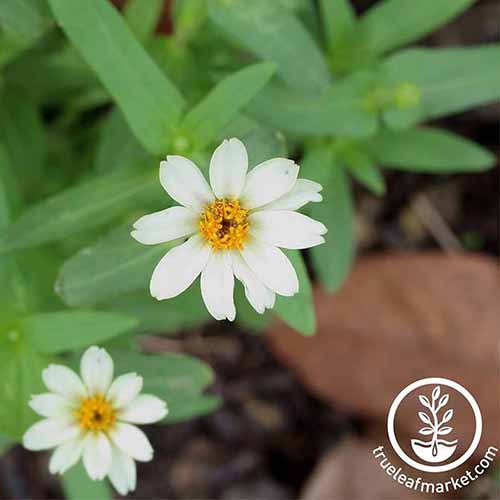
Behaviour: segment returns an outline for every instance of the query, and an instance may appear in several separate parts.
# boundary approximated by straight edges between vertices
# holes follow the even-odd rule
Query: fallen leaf
[[[364,417],[373,417],[385,420],[392,401],[405,386],[421,378],[444,377],[462,384],[473,394],[481,409],[483,418],[483,438],[477,451],[480,455],[490,445],[498,445],[498,424],[500,420],[499,387],[500,278],[498,264],[493,258],[479,255],[447,255],[430,253],[383,255],[362,258],[346,283],[337,294],[329,295],[319,289],[314,290],[318,324],[318,334],[307,339],[283,324],[276,324],[267,335],[269,345],[281,361],[295,371],[303,383],[319,397]],[[416,413],[423,409],[416,397],[414,404],[401,408],[403,421],[414,422]],[[461,429],[466,419],[459,410],[452,421],[459,439],[465,439],[470,429]]]

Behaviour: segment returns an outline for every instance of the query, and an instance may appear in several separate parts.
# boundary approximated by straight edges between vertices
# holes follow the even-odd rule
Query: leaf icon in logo
[[[433,425],[429,416],[424,412],[419,412],[418,415],[421,420],[425,423],[432,426]]]
[[[443,418],[441,422],[441,424],[448,422],[452,419],[453,415],[453,409],[448,409],[443,416]]]
[[[419,432],[420,434],[425,435],[429,435],[433,434],[434,430],[432,427],[424,427],[419,430]]]
[[[438,409],[443,407],[446,406],[449,400],[449,394],[445,394],[440,398],[438,406]]]
[[[440,435],[446,435],[451,433],[453,429],[452,427],[444,427],[440,429],[439,428],[438,433]]]
[[[440,386],[436,386],[432,392],[432,397],[433,401],[437,400],[441,393]]]
[[[419,395],[419,400],[421,404],[429,409],[431,409],[431,404],[429,400],[426,396],[422,395]]]

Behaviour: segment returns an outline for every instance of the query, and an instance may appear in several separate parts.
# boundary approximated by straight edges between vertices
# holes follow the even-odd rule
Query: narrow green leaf
[[[139,325],[139,321],[134,316],[121,314],[91,311],[63,311],[51,313],[43,313],[30,316],[20,321],[19,328],[26,341],[30,343],[37,352],[53,354],[85,347],[92,344],[105,342],[119,335],[129,332]]]
[[[85,470],[82,461],[67,471],[62,477],[62,484],[65,496],[68,500],[110,500],[113,498],[110,487],[106,480],[102,481],[92,481]]]
[[[179,92],[155,64],[131,32],[118,12],[107,0],[87,0],[83,2],[72,0],[48,0],[58,22],[86,61],[90,65],[123,112],[129,125],[146,149],[151,153],[160,155],[165,153],[173,130],[177,124],[183,104],[183,99]]]
[[[154,196],[159,196],[158,182],[151,173],[139,174],[134,171],[128,170],[124,172],[120,171],[94,179],[71,188],[30,207],[0,236],[0,254],[22,248],[32,247],[60,239],[89,228],[98,227],[110,221],[121,213]]]
[[[112,301],[101,306],[103,310],[130,314],[140,320],[139,330],[148,333],[175,334],[182,330],[194,328],[208,321],[210,317],[202,300],[199,287],[194,285],[178,296],[168,300],[158,301],[150,295],[147,290],[120,296]]]
[[[169,412],[164,421],[167,423],[175,423],[184,421],[192,418],[204,416],[212,413],[219,409],[222,405],[223,401],[221,397],[217,396],[200,394],[199,396],[188,398],[184,398],[180,395],[175,397],[171,396],[168,403]]]
[[[153,34],[159,19],[159,17],[165,4],[163,0],[150,0],[146,1],[142,0],[128,0],[125,5],[123,14],[131,30],[137,38],[139,40],[144,43]]]
[[[341,165],[333,161],[331,153],[327,150],[318,148],[307,152],[302,164],[307,171],[309,177],[323,184],[323,201],[319,203],[311,203],[308,207],[309,214],[326,225],[328,232],[325,237],[326,243],[311,249],[313,264],[320,280],[329,292],[335,292],[344,282],[349,272],[353,262],[355,251],[354,220],[354,210],[349,179]]]
[[[377,118],[375,113],[368,111],[365,106],[365,97],[366,93],[373,83],[373,74],[364,73],[358,73],[335,84],[325,93],[320,95],[301,92],[275,84],[269,85],[258,94],[248,107],[248,114],[273,127],[297,134],[303,134],[320,136],[327,135],[333,135],[355,137],[364,137],[374,134],[377,128]]]
[[[306,336],[313,335],[316,330],[316,320],[311,286],[306,267],[300,252],[296,250],[285,251],[296,271],[299,281],[299,293],[292,297],[277,296],[274,310],[277,315],[290,326],[299,332]]]
[[[39,186],[42,177],[42,172],[47,154],[46,147],[47,142],[37,107],[31,99],[18,89],[6,88],[0,94],[0,138],[7,148],[13,167],[13,171],[16,175],[20,184],[26,192]]]
[[[421,38],[447,22],[465,10],[475,2],[475,0],[417,0],[384,0],[377,3],[359,19],[359,35],[366,39],[366,45],[373,52],[379,54],[392,50]]]
[[[31,395],[42,392],[43,388],[41,377],[41,373],[48,363],[48,359],[42,357],[32,350],[30,346],[23,342],[20,333],[13,328],[0,331],[0,396],[2,403],[0,407],[0,427],[4,435],[15,440],[20,441],[24,432],[38,417],[28,405]]]
[[[356,21],[355,13],[350,3],[350,0],[320,0],[320,7],[323,24],[323,28],[325,32],[327,43],[330,51],[335,51],[344,41],[346,37],[354,28]]]
[[[176,42],[181,44],[186,43],[193,38],[193,37],[204,24],[207,18],[207,0],[178,0],[173,3],[173,13],[174,35]]]
[[[122,227],[112,232],[90,247],[85,247],[62,266],[56,285],[56,291],[69,306],[77,306],[90,305],[110,300],[122,294],[140,290],[147,293],[151,276],[155,266],[170,247],[170,244],[164,245],[145,246],[138,243],[130,236],[131,227]]]
[[[188,113],[182,125],[185,130],[189,131],[199,149],[203,149],[215,138],[222,128],[229,124],[249,102],[266,84],[274,73],[275,67],[272,63],[259,63],[243,69],[225,78],[198,104]]]
[[[415,85],[420,96],[419,102],[414,106],[401,109],[394,108],[385,113],[385,119],[390,126],[396,128],[408,127],[419,122],[463,111],[476,106],[500,99],[500,44],[466,48],[426,49],[411,49],[395,54],[384,63],[382,69],[388,85],[396,85],[406,81]]]
[[[48,8],[45,0],[9,0],[0,2],[0,27],[7,32],[18,36],[25,39],[30,39],[40,36],[46,29],[50,23],[50,17]]]
[[[144,378],[144,392],[155,395],[166,401],[169,412],[164,422],[174,422],[204,414],[214,410],[220,403],[218,398],[203,395],[203,390],[214,382],[214,373],[208,365],[197,359],[189,356],[176,354],[148,355],[130,351],[113,351],[112,355],[115,363],[115,370],[117,374],[135,371]]]
[[[263,59],[273,61],[277,66],[277,73],[292,87],[313,92],[322,90],[330,83],[330,75],[328,67],[319,49],[305,28],[291,12],[281,8],[279,4],[265,0],[214,0],[209,3],[209,14],[213,22],[228,35],[246,49]]]
[[[351,175],[361,184],[378,196],[384,195],[386,191],[385,181],[383,176],[370,157],[357,149],[350,148],[345,151],[341,152],[339,156],[342,162],[345,163]]]
[[[492,153],[478,145],[460,136],[442,130],[426,127],[400,131],[385,130],[366,143],[367,150],[381,165],[401,170],[435,173],[447,172],[445,173],[482,171],[494,166],[495,158]]]
[[[146,158],[146,153],[131,131],[123,115],[119,109],[114,109],[106,118],[101,127],[99,143],[97,148],[94,169],[100,173],[109,172],[118,169],[122,169]]]

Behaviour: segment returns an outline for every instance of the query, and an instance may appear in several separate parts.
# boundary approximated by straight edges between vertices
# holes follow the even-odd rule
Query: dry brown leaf
[[[484,423],[482,445],[498,445],[500,414],[499,396],[500,282],[497,263],[493,258],[477,255],[447,256],[435,253],[372,256],[361,259],[347,282],[337,294],[329,295],[317,288],[315,296],[318,319],[318,334],[311,338],[302,337],[284,324],[276,325],[267,336],[271,348],[284,363],[290,366],[315,394],[327,401],[342,405],[348,410],[365,416],[385,419],[392,401],[402,388],[416,380],[428,377],[445,377],[461,383],[474,395],[482,411]],[[406,407],[408,419],[413,419],[417,408]],[[457,430],[461,427],[458,413],[453,421]],[[479,452],[485,451],[480,444]]]

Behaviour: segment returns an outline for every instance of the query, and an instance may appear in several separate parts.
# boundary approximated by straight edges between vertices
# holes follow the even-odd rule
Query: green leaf
[[[365,107],[365,96],[373,81],[373,74],[364,72],[356,74],[337,83],[326,93],[320,95],[301,92],[278,85],[269,85],[257,95],[248,108],[248,113],[263,122],[275,128],[281,129],[295,134],[320,136],[327,135],[333,135],[355,137],[364,137],[374,134],[377,128],[377,118],[375,113],[368,111]]]
[[[87,0],[83,2],[72,0],[48,0],[58,22],[86,61],[90,65],[123,112],[129,125],[143,145],[149,152],[160,155],[164,154],[168,146],[173,130],[177,124],[183,104],[183,99],[179,92],[155,64],[131,32],[118,12],[107,0]]]
[[[435,173],[449,173],[482,171],[493,167],[495,163],[495,156],[487,150],[476,144],[452,133],[445,131],[428,127],[401,131],[395,131],[385,130],[372,139],[366,142],[366,149],[379,163],[385,166],[401,170]]]
[[[164,0],[150,0],[146,1],[142,0],[128,0],[125,5],[123,14],[131,30],[139,41],[143,42],[147,41],[150,36],[153,35],[164,5]]]
[[[69,306],[77,306],[90,305],[110,300],[122,294],[141,290],[146,292],[155,266],[172,245],[172,244],[148,246],[137,243],[130,235],[131,227],[121,227],[106,236],[93,245],[84,248],[63,264],[56,285],[56,291]]]
[[[233,39],[237,40],[241,46],[263,59],[274,62],[277,66],[277,73],[292,87],[302,90],[315,92],[323,90],[330,83],[330,75],[328,67],[320,51],[308,32],[292,13],[281,8],[279,4],[265,0],[214,0],[209,3],[209,14],[213,22]]]
[[[108,172],[118,169],[122,169],[146,158],[146,153],[131,131],[123,115],[119,109],[114,109],[106,118],[100,129],[100,137],[96,153],[95,163],[94,167],[96,171],[101,173]]]
[[[311,286],[306,267],[301,254],[298,250],[287,250],[286,253],[297,273],[299,281],[299,293],[292,297],[277,296],[274,310],[277,315],[290,326],[299,332],[306,336],[313,335],[316,330],[316,320]]]
[[[102,343],[132,330],[138,326],[139,322],[136,318],[130,315],[91,311],[62,311],[64,312],[44,313],[30,316],[21,320],[19,324],[19,328],[26,341],[30,343],[37,352],[53,354],[85,347],[92,344]]]
[[[342,45],[346,37],[354,28],[356,21],[355,13],[351,5],[349,0],[320,0],[321,16],[328,46],[331,52]]]
[[[386,191],[385,181],[383,176],[370,157],[358,149],[351,147],[339,152],[338,156],[341,162],[345,164],[351,175],[361,184],[378,196],[384,195]]]
[[[80,462],[67,471],[61,478],[65,497],[70,500],[111,500],[113,497],[112,493],[107,481],[92,481],[85,470],[82,462]]]
[[[42,172],[47,154],[46,147],[47,142],[37,107],[27,95],[15,88],[5,88],[0,95],[0,138],[7,148],[13,167],[13,171],[16,175],[20,184],[25,191],[37,189],[42,178]]]
[[[245,68],[225,78],[198,104],[187,114],[182,126],[186,130],[192,135],[198,148],[202,149],[214,139],[222,128],[229,124],[248,103],[266,84],[274,73],[275,65],[268,63],[260,63]]]
[[[401,109],[394,108],[385,113],[385,120],[391,127],[398,128],[408,127],[419,122],[463,111],[479,105],[494,101],[500,98],[500,44],[475,47],[436,49],[411,49],[395,54],[381,66],[388,86],[408,82],[416,86],[420,95],[419,101],[415,106]]]
[[[28,405],[31,395],[43,391],[41,373],[48,363],[48,359],[42,357],[33,351],[27,343],[23,342],[20,333],[13,328],[0,331],[0,396],[2,403],[0,407],[0,427],[5,435],[19,442],[26,429],[38,418]]]
[[[168,300],[158,301],[150,295],[148,291],[138,292],[120,296],[112,301],[101,306],[103,310],[130,314],[140,320],[139,329],[147,333],[175,334],[182,330],[192,329],[208,321],[210,317],[202,300],[200,291],[198,286],[192,286],[177,297]],[[145,277],[151,277],[148,273]]]
[[[261,333],[269,326],[272,320],[272,315],[269,309],[263,313],[265,314],[258,314],[245,297],[243,285],[238,280],[235,284],[234,297],[237,314],[236,317],[236,321],[237,325],[252,333]]]
[[[114,173],[94,179],[71,188],[30,207],[0,236],[0,254],[14,250],[40,245],[66,237],[83,230],[103,225],[116,217],[125,210],[131,208],[153,196],[159,196],[158,180],[151,173],[141,174],[128,170],[124,172],[120,170]]]
[[[166,401],[169,411],[165,421],[172,422],[183,420],[212,411],[219,405],[219,399],[203,395],[204,389],[214,382],[214,373],[208,365],[201,361],[189,356],[177,354],[148,355],[130,351],[115,351],[111,353],[115,364],[115,372],[119,374],[134,371],[144,378],[144,392],[155,395]]]
[[[207,0],[178,0],[173,3],[173,13],[172,11],[174,30],[174,35],[175,39],[178,44],[184,44],[191,40],[205,23],[207,16]]]
[[[328,229],[328,233],[325,235],[326,243],[311,249],[313,264],[320,280],[330,292],[335,292],[344,282],[349,272],[353,262],[355,251],[354,220],[354,210],[349,179],[341,165],[333,160],[331,152],[321,147],[308,151],[302,163],[303,169],[308,172],[308,177],[323,184],[323,201],[319,203],[312,203],[307,207],[310,216],[324,223]]]
[[[50,18],[48,9],[45,0],[9,0],[0,2],[0,27],[7,32],[16,35],[25,39],[31,39],[40,36],[46,29],[50,23]]]
[[[447,22],[468,8],[476,0],[417,0],[383,0],[366,12],[359,20],[359,36],[366,40],[366,45],[370,51],[379,54],[392,50],[421,38]]]

